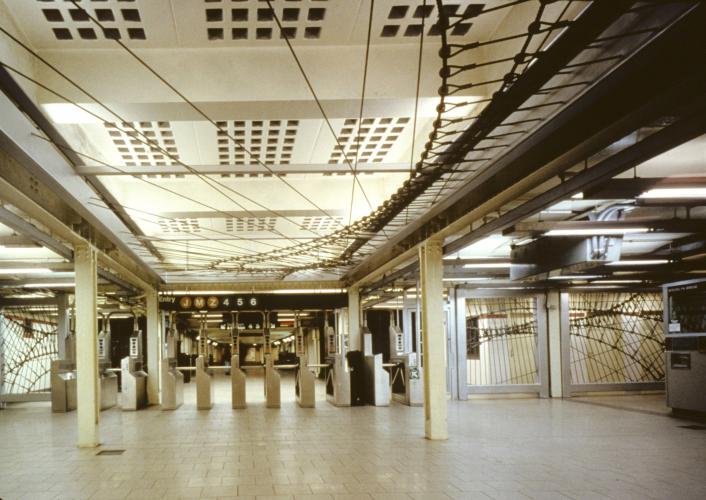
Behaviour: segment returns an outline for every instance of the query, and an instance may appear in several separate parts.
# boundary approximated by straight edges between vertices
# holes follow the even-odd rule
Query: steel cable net
[[[499,297],[495,298],[480,298],[466,299],[467,363],[468,383],[474,385],[529,384],[538,384],[537,353],[537,333],[536,302],[533,297]]]
[[[569,303],[570,313],[570,357],[571,379],[572,384],[650,382],[664,381],[665,373],[664,353],[665,347],[663,324],[662,296],[657,293],[571,293]]]
[[[295,246],[251,255],[227,257],[212,262],[207,268],[254,274],[273,273],[289,274],[319,270],[342,273],[377,250],[393,234],[424,215],[432,206],[481,173],[492,163],[634,52],[649,38],[670,22],[672,15],[662,14],[663,3],[651,3],[626,11],[622,18],[623,28],[610,28],[599,36],[520,105],[513,107],[507,115],[499,116],[494,110],[506,104],[508,94],[534,64],[542,60],[543,54],[575,21],[583,9],[592,2],[578,1],[551,2],[534,0],[509,1],[499,5],[470,4],[462,9],[449,9],[442,0],[435,1],[440,17],[435,27],[440,35],[440,80],[437,116],[419,160],[411,171],[410,176],[393,195],[369,215],[340,230]],[[459,42],[452,35],[460,25],[485,22],[490,16],[525,16],[532,20],[522,29],[515,23],[501,21],[489,39],[474,39],[473,29]],[[286,258],[306,261],[300,265],[288,265]],[[457,139],[470,130],[461,145]]]
[[[22,394],[48,391],[50,387],[50,375],[51,361],[57,358],[57,325],[55,308],[40,306],[26,306],[22,307],[6,307],[0,314],[0,372],[2,381],[2,393],[7,394]]]
[[[426,211],[437,201],[451,192],[482,164],[510,145],[510,140],[525,133],[566,100],[556,100],[557,94],[568,88],[575,95],[579,86],[574,83],[558,84],[542,92],[542,105],[522,110],[523,118],[501,125],[503,132],[491,136],[488,129],[461,154],[445,155],[446,151],[463,132],[481,116],[483,106],[503,95],[541,53],[554,36],[571,22],[566,17],[573,7],[587,2],[558,2],[559,6],[548,6],[548,2],[533,0],[512,1],[492,8],[484,8],[482,4],[471,4],[460,10],[450,9],[440,0],[436,0],[439,19],[435,27],[440,35],[440,85],[436,119],[419,161],[411,172],[410,178],[386,201],[367,216],[329,235],[292,247],[245,256],[226,257],[212,262],[208,268],[244,273],[273,273],[273,267],[288,273],[318,269],[341,271],[358,262],[388,239],[383,230],[393,234]],[[481,22],[485,16],[505,14],[512,8],[522,4],[534,10],[533,21],[524,32],[510,32],[500,26],[490,40],[469,40],[461,44],[448,43],[449,35],[460,26],[472,22]],[[478,77],[478,70],[496,65],[507,70],[503,76],[485,81]],[[492,46],[498,56],[481,62],[474,50]],[[312,262],[290,267],[282,262],[284,258],[308,258]],[[483,99],[473,96],[477,89],[479,94],[493,96]],[[571,80],[573,75],[563,75],[560,80]]]

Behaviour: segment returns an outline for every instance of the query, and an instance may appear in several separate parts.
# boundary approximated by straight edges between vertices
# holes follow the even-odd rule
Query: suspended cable
[[[337,224],[343,226],[336,218],[332,216],[325,210],[320,207],[312,200],[297,189],[282,177],[277,175],[270,167],[256,156],[230,133],[219,125],[198,106],[190,100],[168,81],[155,70],[145,61],[136,54],[118,38],[112,39],[137,61],[171,90],[200,115],[209,122],[228,138],[237,146],[248,154],[255,162],[263,167],[271,174],[282,182],[306,201]],[[103,30],[105,29],[101,23],[90,13],[81,6],[76,0],[70,0],[73,5],[78,9],[84,12],[91,21]]]
[[[343,152],[344,159],[351,171],[356,172],[344,150],[319,99],[308,76],[305,71],[288,37],[284,31],[281,22],[274,9],[270,0],[265,0],[280,31],[281,36],[284,40],[298,67],[316,103],[329,130],[333,136],[339,150]],[[354,174],[354,180],[356,180],[370,209],[373,210],[373,207],[359,179]]]
[[[280,212],[271,209],[233,189],[228,186],[208,177],[185,163],[178,157],[166,150],[158,143],[147,136],[124,118],[98,100],[84,89],[39,56],[30,51],[34,55],[79,90],[123,123],[127,123],[130,128],[141,137],[138,137],[119,127],[115,126],[117,130],[133,138],[142,144],[160,152],[195,175],[206,184],[254,218],[258,216],[214,186],[216,184],[269,212],[295,225],[301,229],[306,230],[318,237],[324,236],[315,231],[300,224]],[[111,124],[102,117],[67,97],[59,93],[19,70],[5,63],[0,62],[2,66],[24,78],[41,88],[80,109],[105,124]],[[289,238],[279,231],[268,230],[291,241],[296,244],[297,242]],[[0,26],[0,30],[6,33],[4,29]]]
[[[359,113],[357,126],[356,143],[355,163],[353,173],[353,180],[351,190],[351,196],[349,208],[349,216],[348,225],[352,223],[353,208],[354,200],[360,149],[360,134],[362,123],[362,119],[364,107],[368,67],[370,46],[371,42],[371,33],[374,8],[374,0],[370,0],[370,10],[369,14],[365,53],[362,86]]]
[[[416,132],[418,113],[418,108],[420,92],[421,73],[423,54],[425,26],[425,22],[426,16],[422,16],[420,38],[418,56],[418,62],[416,80],[415,102],[413,115],[412,136],[410,159],[410,178],[413,176],[414,170]],[[407,206],[405,217],[405,223],[409,222],[408,221],[409,206]],[[427,0],[423,0],[423,4],[422,6],[423,12],[426,12]]]

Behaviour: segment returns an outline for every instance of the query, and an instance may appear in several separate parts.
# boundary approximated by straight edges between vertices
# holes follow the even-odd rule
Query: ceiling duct
[[[535,281],[548,279],[551,275],[572,274],[620,259],[622,240],[622,236],[600,237],[543,237],[521,246],[514,246],[511,251],[511,263],[510,276],[511,280],[524,280]]]

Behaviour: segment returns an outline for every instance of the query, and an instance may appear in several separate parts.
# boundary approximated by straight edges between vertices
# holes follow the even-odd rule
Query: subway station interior
[[[233,498],[298,500],[497,499],[704,499],[706,489],[706,1],[464,0],[0,0],[0,500]]]

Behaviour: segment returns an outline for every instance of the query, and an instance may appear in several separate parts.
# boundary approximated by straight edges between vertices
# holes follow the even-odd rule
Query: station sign
[[[129,342],[129,354],[131,358],[138,358],[139,356],[139,337],[138,335],[134,335],[130,337]]]
[[[318,309],[333,309],[347,306],[347,294],[342,293],[328,294],[313,294],[243,294],[221,295],[160,295],[159,301],[161,310],[178,312],[211,311],[258,311],[281,310]]]
[[[304,333],[301,327],[297,329],[295,338],[296,342],[296,355],[299,357],[304,356],[305,354]]]

